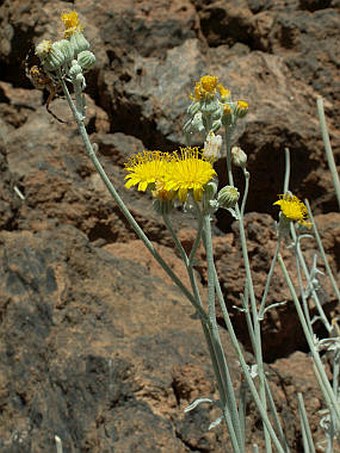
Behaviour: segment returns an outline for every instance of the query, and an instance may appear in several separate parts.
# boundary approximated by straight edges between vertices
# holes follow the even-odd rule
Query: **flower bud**
[[[185,132],[194,132],[199,131],[197,132],[202,132],[205,130],[203,122],[202,114],[201,112],[197,112],[192,119],[188,120],[185,124],[183,128]]]
[[[236,117],[241,118],[245,117],[248,111],[249,106],[247,102],[243,100],[238,100],[236,103],[235,111],[234,112]]]
[[[222,126],[222,121],[220,120],[215,121],[213,122],[211,128],[212,126],[212,131],[214,131],[214,132],[219,130]]]
[[[223,109],[222,124],[225,126],[230,126],[233,122],[233,111],[230,105],[229,104],[225,104],[223,107]]]
[[[205,158],[214,161],[218,160],[221,156],[222,143],[222,139],[221,135],[217,135],[212,131],[210,131],[208,135],[204,144],[203,155]]]
[[[220,190],[217,197],[218,202],[220,207],[223,208],[227,209],[234,208],[239,199],[240,195],[238,190],[236,187],[227,185]]]
[[[73,59],[74,55],[74,50],[72,46],[68,40],[67,39],[63,39],[59,41],[54,42],[52,46],[54,49],[58,49],[63,55],[66,62],[70,62]]]
[[[247,156],[245,152],[239,147],[235,146],[233,146],[231,150],[231,155],[233,164],[238,167],[245,168],[246,166],[247,160]]]
[[[82,32],[76,32],[70,36],[69,40],[74,50],[74,53],[76,57],[80,52],[90,49],[90,45],[89,43],[84,36]]]
[[[203,204],[203,212],[206,213],[213,213],[218,209],[218,205],[217,201],[215,197],[217,192],[218,187],[217,182],[216,180],[212,180],[206,184],[204,188],[203,196],[202,200]]]
[[[71,67],[68,73],[69,77],[72,79],[76,79],[76,77],[80,74],[82,74],[82,68],[78,62],[77,60],[73,60],[72,63]]]
[[[199,111],[200,107],[200,103],[198,102],[192,102],[189,106],[187,110],[188,115],[189,115],[193,116],[194,115]]]
[[[96,57],[95,56],[91,51],[87,50],[86,50],[79,53],[77,59],[80,66],[82,67],[83,71],[87,71],[92,68],[96,61]]]
[[[57,42],[56,42],[51,45],[51,50],[43,61],[44,68],[48,70],[49,71],[55,71],[60,68],[65,62],[65,57],[58,47]]]
[[[212,115],[216,118],[221,116],[221,109],[219,104],[216,99],[211,99],[207,98],[209,99],[202,100],[200,104],[200,109],[203,114],[208,114]]]

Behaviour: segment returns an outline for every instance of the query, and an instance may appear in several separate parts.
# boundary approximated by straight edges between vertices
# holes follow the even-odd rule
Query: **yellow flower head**
[[[162,181],[164,177],[166,168],[169,160],[169,156],[168,153],[163,153],[159,151],[144,151],[131,157],[125,165],[125,169],[128,173],[124,178],[128,181],[124,184],[128,189],[136,185],[139,192],[140,191],[145,192],[150,185],[154,186],[157,181]]]
[[[204,190],[207,183],[212,180],[216,173],[211,162],[204,159],[197,147],[193,148],[187,147],[189,148],[181,148],[180,153],[175,153],[174,159],[169,162],[168,170],[165,176],[165,186],[166,190],[176,192],[180,202],[185,202],[189,191],[192,191],[195,200],[200,201],[203,195]]]
[[[248,102],[243,100],[238,100],[236,103],[235,111],[235,115],[239,118],[242,118],[247,114],[249,106]]]
[[[280,199],[272,204],[280,206],[281,211],[285,218],[291,221],[295,221],[302,225],[307,227],[311,227],[311,223],[306,220],[308,216],[308,212],[307,208],[303,202],[297,197],[288,193],[279,195]]]
[[[83,27],[80,22],[79,19],[78,13],[75,11],[70,11],[61,14],[61,19],[64,24],[65,28],[64,35],[65,38],[68,38],[77,32],[83,31]]]
[[[218,83],[218,78],[215,76],[207,75],[202,77],[201,77],[199,82],[196,83],[194,90],[194,94],[192,98],[197,101],[213,98],[216,94]]]
[[[221,83],[220,82],[217,86],[218,89],[220,93],[221,97],[225,99],[230,98],[231,94],[230,90],[224,87],[225,86]]]

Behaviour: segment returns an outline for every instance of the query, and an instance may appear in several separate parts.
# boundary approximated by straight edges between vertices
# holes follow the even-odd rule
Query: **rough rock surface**
[[[63,441],[64,452],[213,452],[232,451],[222,425],[209,432],[208,426],[219,414],[206,404],[187,414],[183,408],[198,396],[218,397],[200,325],[193,309],[142,247],[87,159],[63,98],[55,99],[50,108],[67,123],[59,124],[44,110],[42,93],[34,89],[24,74],[24,59],[33,42],[46,38],[56,38],[60,30],[59,13],[70,7],[78,10],[99,63],[87,78],[88,127],[92,140],[98,144],[100,159],[133,214],[170,265],[185,280],[184,271],[165,226],[152,209],[149,198],[125,189],[123,165],[130,154],[145,148],[171,150],[184,143],[182,128],[193,82],[205,73],[215,73],[234,93],[250,102],[250,112],[233,139],[247,151],[251,181],[246,223],[256,296],[260,299],[275,245],[274,221],[278,211],[271,204],[282,191],[285,147],[291,148],[291,190],[301,197],[309,197],[332,270],[338,278],[340,269],[339,215],[321,139],[316,112],[316,96],[323,95],[333,150],[339,162],[340,137],[335,125],[339,114],[339,2],[335,0],[180,0],[71,1],[1,0],[0,5],[0,257],[0,451],[5,453],[52,452],[56,433]],[[318,411],[324,407],[312,370],[308,352],[289,294],[277,269],[269,296],[271,303],[287,300],[287,304],[268,313],[263,324],[264,352],[273,392],[293,451],[301,451],[301,434],[297,420],[297,392],[304,392],[314,438],[322,442]],[[227,304],[241,343],[250,351],[243,314],[235,309],[245,285],[236,225],[229,213],[218,212],[214,223],[216,262]],[[194,219],[177,211],[173,220],[184,247],[189,248],[194,239]],[[253,404],[248,398],[246,417],[250,427],[246,445],[263,444],[261,426]],[[321,277],[319,294],[326,314],[331,317],[339,313],[334,293],[326,277]],[[226,332],[223,337],[235,384],[239,385],[239,369]],[[196,267],[203,289],[206,282],[204,254],[200,248]],[[302,242],[311,266],[315,248],[314,241]],[[294,263],[290,249],[283,250],[289,271],[294,272]],[[223,162],[216,163],[221,185],[225,177]],[[242,190],[242,174],[236,174],[236,182]],[[319,337],[325,334],[320,326],[316,326]],[[250,364],[253,357],[246,352]]]

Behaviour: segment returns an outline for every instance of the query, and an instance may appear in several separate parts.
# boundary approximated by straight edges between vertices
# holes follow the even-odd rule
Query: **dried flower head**
[[[298,197],[288,193],[279,195],[280,199],[273,204],[279,206],[282,213],[285,218],[290,221],[296,221],[301,225],[310,228],[312,224],[306,220],[308,217],[308,211],[305,205]]]
[[[50,52],[52,48],[52,41],[50,40],[45,40],[47,39],[43,40],[39,43],[37,45],[35,48],[35,55],[37,55],[42,62]]]
[[[203,154],[204,157],[209,160],[214,161],[218,160],[221,156],[222,142],[222,136],[220,135],[215,135],[215,133],[211,131],[210,131],[206,138],[204,145]]]

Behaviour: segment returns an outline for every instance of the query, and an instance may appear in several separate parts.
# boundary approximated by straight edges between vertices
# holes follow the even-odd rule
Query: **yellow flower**
[[[222,98],[226,98],[224,99],[230,98],[231,94],[230,90],[224,87],[225,86],[221,83],[220,82],[217,86],[218,89]]]
[[[235,115],[239,118],[242,118],[247,114],[249,106],[248,102],[243,100],[238,100],[236,103],[235,111]]]
[[[199,82],[196,83],[194,90],[194,95],[191,97],[195,100],[198,101],[206,99],[210,99],[214,97],[216,94],[216,92],[218,84],[218,78],[215,76],[207,75],[202,77],[201,77]]]
[[[78,13],[75,11],[70,11],[61,14],[61,19],[64,24],[65,28],[64,35],[65,38],[68,38],[77,32],[82,31],[83,27],[80,22],[79,19]]]
[[[161,181],[164,177],[167,165],[169,161],[169,157],[168,153],[163,153],[159,151],[144,151],[131,157],[125,165],[125,169],[128,173],[124,178],[128,181],[124,184],[128,189],[136,185],[137,185],[137,190],[140,191],[145,192],[151,184],[153,189],[156,182]]]
[[[308,216],[308,212],[307,208],[303,202],[297,197],[288,193],[279,195],[280,199],[272,204],[280,206],[281,211],[285,218],[291,221],[295,221],[304,226],[309,228],[312,224],[306,220]]]
[[[198,148],[192,148],[181,148],[180,153],[175,153],[173,160],[169,161],[167,172],[165,176],[165,189],[169,191],[173,191],[177,193],[178,199],[182,202],[186,201],[189,191],[192,191],[195,200],[200,202],[206,185],[216,174],[211,162],[204,159]]]

